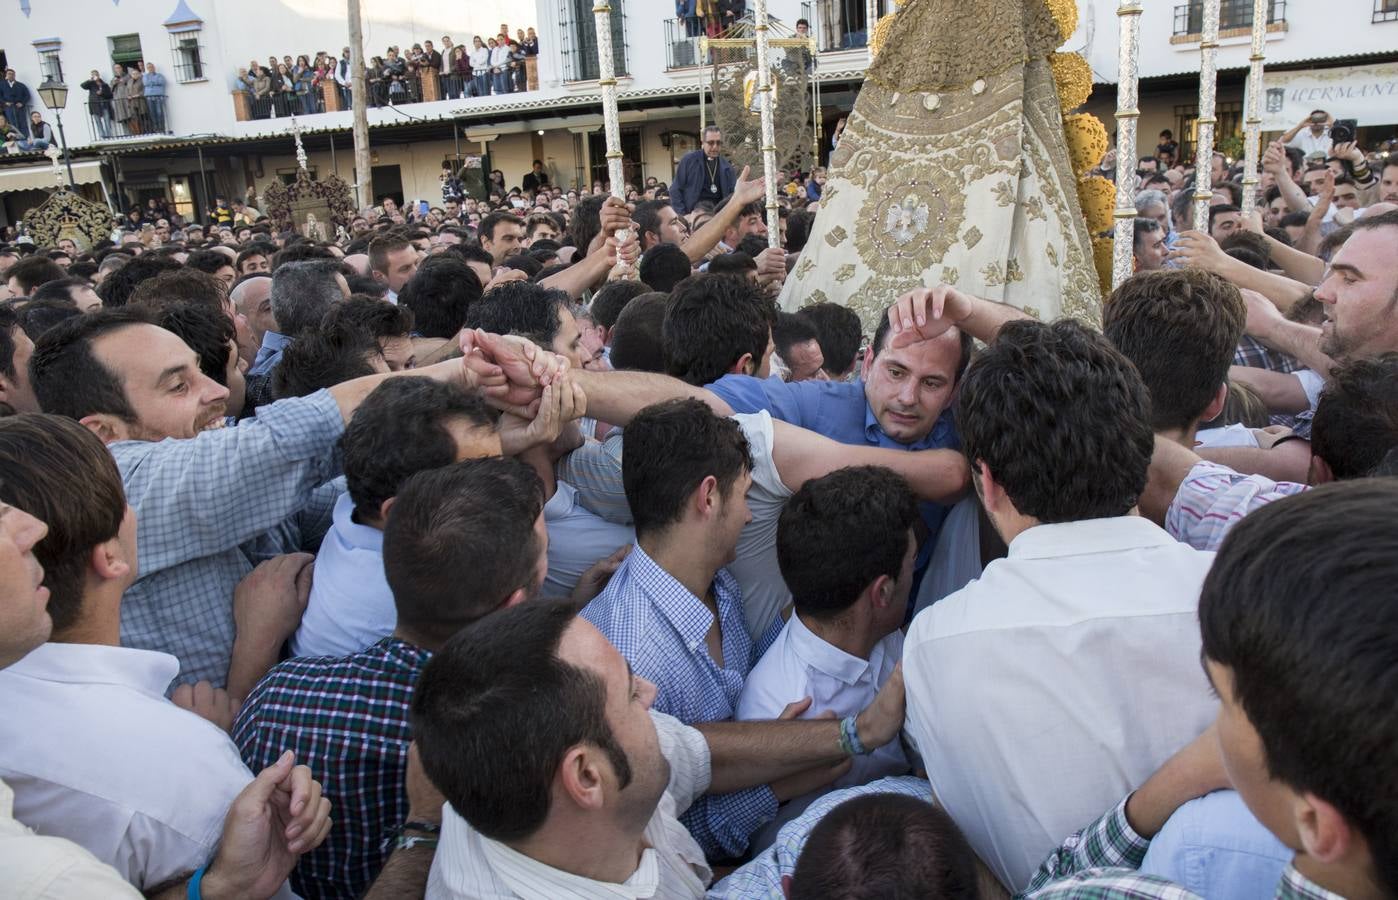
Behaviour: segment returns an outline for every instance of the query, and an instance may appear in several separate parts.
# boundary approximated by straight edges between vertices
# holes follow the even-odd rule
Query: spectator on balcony
[[[253,107],[253,116],[257,119],[265,119],[270,116],[272,103],[272,79],[266,67],[259,65],[252,83]]]
[[[343,108],[351,108],[351,94],[353,78],[353,70],[351,64],[351,55],[349,47],[344,47],[340,58],[337,62],[334,74],[334,78],[339,90]]]
[[[311,83],[311,90],[315,111],[324,111],[323,94],[323,85],[327,82],[334,82],[334,70],[335,62],[333,58],[326,56],[321,56],[317,61]]]
[[[409,97],[407,63],[400,58],[396,48],[389,47],[387,58],[383,64],[383,76],[387,83],[388,103],[393,104],[407,101]]]
[[[145,66],[145,72],[142,76],[143,91],[146,103],[149,109],[151,128],[155,133],[162,133],[166,131],[165,107],[166,96],[166,80],[164,76],[156,71],[154,63],[147,62]]]
[[[470,52],[469,59],[474,75],[474,96],[487,96],[490,92],[490,77],[489,70],[490,52],[480,36],[474,36],[473,41],[473,48]]]
[[[468,51],[464,45],[456,45],[450,50],[448,58],[448,76],[445,81],[448,95],[451,99],[473,95],[473,72]]]
[[[290,67],[285,63],[280,63],[277,67],[276,73],[273,79],[273,92],[276,99],[275,108],[278,117],[291,115],[297,108],[295,80]]]
[[[521,42],[521,46],[526,56],[538,56],[539,52],[539,41],[534,27],[528,27],[526,36]]]
[[[144,95],[144,84],[141,66],[138,61],[126,73],[128,85],[127,94],[127,104],[131,117],[128,123],[128,130],[133,134],[141,134],[149,131],[149,108]]]
[[[112,105],[112,91],[110,86],[102,79],[98,70],[91,70],[89,79],[79,86],[88,92],[88,107],[98,139],[108,139],[111,135],[113,110]]]
[[[0,110],[13,129],[21,133],[22,138],[28,138],[28,108],[30,101],[30,92],[26,85],[17,81],[15,69],[5,69],[4,80],[0,82]]]
[[[525,56],[515,39],[508,42],[508,63],[507,72],[508,86],[511,92],[524,92],[527,88],[527,77],[525,69]]]
[[[384,65],[381,57],[375,56],[370,59],[365,74],[368,91],[368,104],[378,108],[387,104],[387,79],[384,73]]]
[[[5,147],[10,153],[41,152],[47,149],[53,142],[53,135],[50,127],[42,118],[42,114],[36,110],[30,112],[30,118],[27,138],[22,136],[17,128],[11,126],[5,134]]]
[[[115,118],[122,126],[126,133],[131,133],[132,110],[128,100],[130,83],[124,66],[116,63],[113,70],[114,74],[111,85]]]
[[[488,43],[490,51],[489,59],[493,94],[502,95],[510,92],[510,85],[508,72],[509,60],[509,45],[500,41],[495,38],[491,38]]]
[[[292,77],[301,112],[306,115],[313,114],[317,111],[316,98],[313,88],[315,83],[315,73],[306,55],[300,55],[292,71]]]

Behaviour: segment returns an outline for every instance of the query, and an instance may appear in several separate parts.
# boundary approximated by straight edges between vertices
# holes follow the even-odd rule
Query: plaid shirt
[[[1071,837],[1043,863],[1025,890],[1016,895],[1016,900],[1199,900],[1197,894],[1169,881],[1137,872],[1150,843],[1134,832],[1125,815],[1126,798],[1091,825]],[[1276,889],[1275,900],[1345,900],[1341,896],[1325,889],[1306,878],[1289,863]]]
[[[1276,500],[1308,490],[1308,485],[1285,482],[1276,482],[1259,475],[1242,475],[1223,465],[1201,460],[1193,466],[1182,482],[1166,514],[1164,527],[1173,537],[1199,550],[1216,551],[1229,530],[1248,513]]]
[[[299,658],[280,663],[258,684],[241,709],[232,733],[246,764],[255,772],[272,764],[287,748],[295,751],[298,763],[309,766],[332,804],[335,825],[323,845],[302,857],[291,877],[293,888],[304,898],[356,898],[366,891],[387,859],[386,838],[407,816],[406,771],[410,734],[409,714],[413,688],[431,653],[390,636],[359,653],[346,657]]]
[[[338,440],[344,425],[337,403],[326,390],[304,398],[288,399],[264,408],[255,419],[184,440],[122,441],[108,445],[121,473],[126,496],[137,516],[139,580],[123,594],[120,635],[124,646],[167,652],[181,660],[177,684],[209,679],[216,687],[225,685],[234,637],[232,599],[237,583],[252,570],[251,558],[294,549],[328,529],[337,491],[326,483],[339,474]]]
[[[715,619],[706,605],[649,557],[637,544],[610,580],[606,589],[583,610],[582,616],[595,625],[628,661],[636,674],[656,684],[657,695],[653,708],[688,725],[732,719],[747,673],[778,635],[782,622],[776,618],[755,645],[748,631],[740,588],[727,569],[718,569],[712,587],[719,614],[724,667],[715,664],[704,640]],[[766,785],[736,792],[701,797],[681,818],[708,855],[723,857],[739,856],[747,849],[749,835],[776,815],[778,801]]]
[[[1234,365],[1258,368],[1284,373],[1292,373],[1304,367],[1299,362],[1287,354],[1271,349],[1249,335],[1243,335],[1235,350]]]

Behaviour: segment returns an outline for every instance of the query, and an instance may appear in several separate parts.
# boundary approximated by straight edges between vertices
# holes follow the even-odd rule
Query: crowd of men
[[[407,212],[390,199],[333,235],[309,234],[219,202],[207,227],[168,221],[154,242],[136,227],[96,246],[0,247],[0,586],[0,880],[12,896],[404,898],[717,897],[1362,898],[1398,896],[1398,214],[1374,197],[1312,249],[1238,222],[1269,254],[1258,261],[1202,232],[1181,230],[1106,301],[1102,325],[1040,320],[940,283],[895,296],[872,336],[849,309],[819,303],[781,312],[774,300],[809,231],[808,208],[766,222],[761,178],[700,174],[681,211],[660,184],[641,186],[634,202],[557,190],[537,165],[524,189]],[[1273,150],[1266,165],[1280,194],[1302,189]],[[696,153],[719,157],[719,131]]]

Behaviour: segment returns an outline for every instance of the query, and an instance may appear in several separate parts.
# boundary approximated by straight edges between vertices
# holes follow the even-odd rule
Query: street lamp
[[[49,79],[39,85],[38,92],[46,107],[53,111],[56,117],[59,135],[60,145],[67,169],[70,190],[75,190],[75,183],[70,158],[66,148],[66,139],[63,127],[61,114],[66,105],[68,90],[67,86],[62,82]]]

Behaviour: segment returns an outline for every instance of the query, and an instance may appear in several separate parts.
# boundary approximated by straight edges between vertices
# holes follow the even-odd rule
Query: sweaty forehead
[[[941,375],[952,381],[960,362],[961,350],[960,343],[961,337],[958,329],[952,328],[937,337],[895,349],[886,347],[877,354],[876,361],[882,365],[897,365],[919,378],[935,375]]]

